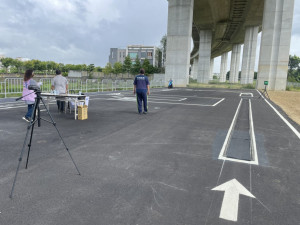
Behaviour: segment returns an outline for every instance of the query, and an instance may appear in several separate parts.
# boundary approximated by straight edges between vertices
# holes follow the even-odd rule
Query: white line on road
[[[226,159],[228,158],[224,157],[224,153],[227,146],[229,142],[230,136],[232,132],[232,130],[234,126],[236,119],[237,116],[243,99],[241,99],[238,106],[234,116],[232,122],[228,131],[224,142],[221,150],[219,155],[219,159],[227,160]]]
[[[217,105],[226,99],[224,98],[222,99],[213,105],[211,106],[216,106]]]
[[[252,154],[252,158],[254,158],[253,162],[254,161],[257,166],[258,164],[258,158],[256,144],[256,140],[254,130],[253,120],[252,109],[251,101],[249,98],[249,112],[250,128],[250,134],[251,144],[250,142],[251,146]]]
[[[257,91],[260,95],[268,104],[275,112],[287,125],[295,134],[300,140],[300,134],[286,119],[278,112],[276,108],[272,106],[272,104],[268,102],[262,94],[257,90]]]

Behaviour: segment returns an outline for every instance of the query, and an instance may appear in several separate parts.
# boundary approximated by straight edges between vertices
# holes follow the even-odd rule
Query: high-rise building
[[[140,60],[140,63],[143,64],[144,60],[148,59],[150,63],[150,65],[157,66],[158,66],[159,63],[157,51],[157,47],[153,46],[132,45],[130,45],[125,49],[111,48],[110,51],[109,61],[113,66],[115,62],[121,62],[123,65],[126,56],[128,55],[134,64],[137,56]]]

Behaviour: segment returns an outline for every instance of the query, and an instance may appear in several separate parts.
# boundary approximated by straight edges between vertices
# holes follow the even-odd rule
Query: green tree
[[[10,58],[3,58],[0,60],[2,64],[5,68],[6,70],[6,72],[8,72],[8,68],[9,66],[13,66],[13,63],[14,59]]]
[[[21,61],[17,59],[14,59],[12,63],[12,65],[16,67],[18,73],[21,73],[22,68],[24,67],[24,63]]]
[[[158,61],[158,68],[162,68],[162,59],[163,61],[162,56],[162,49],[158,48],[156,52],[156,56],[155,57]]]
[[[164,67],[166,59],[167,55],[166,57],[167,42],[167,35],[164,35],[161,40],[160,43],[161,44],[160,48],[162,55],[162,67]]]
[[[300,58],[297,56],[296,55],[292,56],[290,54],[289,58],[288,71],[288,81],[293,82],[300,82]]]
[[[100,67],[95,67],[96,72],[102,72],[102,68],[99,66]]]
[[[29,69],[34,69],[34,64],[32,60],[31,60],[24,62],[24,66],[26,70]]]
[[[123,66],[121,62],[117,62],[113,64],[115,65],[113,67],[114,73],[119,74],[123,72]]]
[[[87,71],[89,72],[93,72],[95,67],[94,64],[91,64],[87,66]]]
[[[113,69],[111,63],[107,63],[104,69],[103,70],[104,74],[109,74],[113,72]]]
[[[123,66],[123,71],[127,73],[130,73],[132,65],[131,59],[130,58],[128,54],[125,58]]]
[[[147,58],[143,61],[142,66],[145,70],[145,73],[150,74],[152,72],[152,68],[150,67],[150,63],[148,59]]]
[[[59,64],[53,61],[49,61],[48,63],[47,61],[47,69],[50,73],[54,74],[54,70],[56,70],[59,66]]]
[[[138,74],[140,70],[141,66],[140,60],[138,56],[137,55],[134,63],[132,67],[132,73],[134,74]]]

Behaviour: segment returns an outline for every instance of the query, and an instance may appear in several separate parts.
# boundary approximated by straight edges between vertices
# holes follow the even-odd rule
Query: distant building
[[[158,61],[156,58],[156,47],[152,46],[133,45],[131,45],[127,47],[127,56],[128,54],[131,59],[133,63],[138,55],[141,63],[142,64],[146,58],[149,60],[150,64],[154,66],[158,66]]]
[[[126,49],[111,48],[110,51],[109,59],[109,63],[113,66],[116,62],[121,62],[123,65],[126,55],[127,55],[126,53]]]
[[[4,55],[0,55],[0,59],[5,58],[5,56]],[[0,68],[2,68],[2,64],[0,60]]]
[[[30,61],[32,59],[20,57],[18,57],[15,59],[23,62]]]
[[[111,48],[110,51],[109,61],[113,66],[115,62],[121,62],[123,65],[126,56],[129,55],[130,58],[133,64],[135,62],[137,55],[140,60],[140,63],[143,64],[143,63],[146,58],[150,61],[150,65],[157,66],[158,66],[159,62],[158,58],[157,49],[155,46],[150,46],[134,45],[130,45],[125,49]]]
[[[87,77],[88,75],[87,71],[79,71],[69,70],[68,75],[68,77],[75,78]]]

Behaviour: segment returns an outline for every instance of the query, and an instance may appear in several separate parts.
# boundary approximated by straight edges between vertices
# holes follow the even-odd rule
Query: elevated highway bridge
[[[225,83],[226,79],[228,54],[231,50],[230,76],[229,81],[233,83],[239,82],[239,68],[242,62],[241,78],[240,81],[243,84],[252,84],[253,82],[255,60],[256,56],[257,36],[260,31],[262,34],[259,64],[258,69],[257,88],[264,88],[264,81],[269,81],[268,89],[275,90],[285,90],[287,74],[292,24],[294,4],[294,0],[169,0],[168,21],[167,48],[166,71],[166,82],[171,78],[176,81],[177,86],[185,86],[188,84],[189,68],[192,64],[192,75],[200,83],[208,83],[212,78],[212,70],[215,57],[221,56],[221,62],[220,81]],[[243,52],[242,61],[240,62],[241,45],[244,45]],[[192,36],[193,48],[190,53],[191,41]]]

